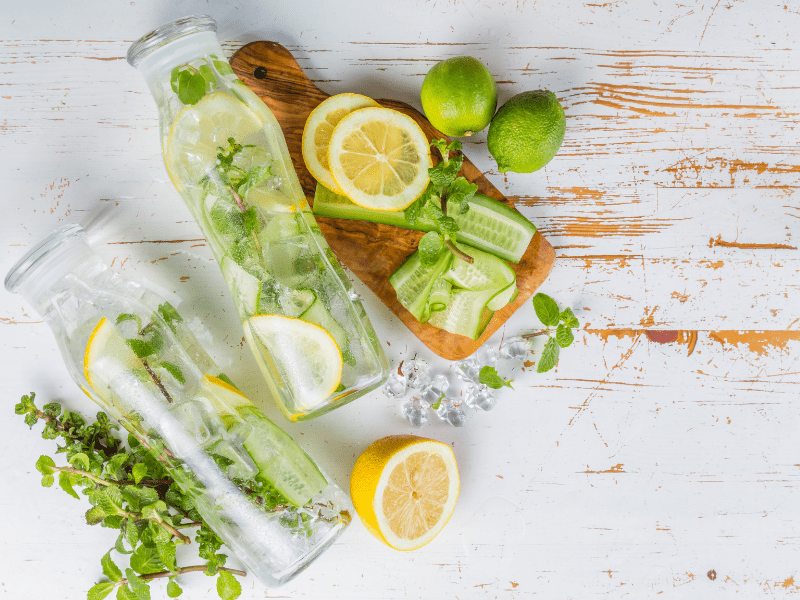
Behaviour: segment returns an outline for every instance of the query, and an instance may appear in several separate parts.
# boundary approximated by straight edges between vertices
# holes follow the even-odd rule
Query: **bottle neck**
[[[223,60],[224,54],[214,31],[204,31],[183,36],[168,42],[144,56],[137,62],[136,66],[145,79],[152,93],[156,96],[156,90],[160,90],[165,77],[167,81],[173,68],[187,63],[196,58],[212,55],[216,56]]]
[[[6,277],[5,286],[8,291],[19,294],[41,313],[52,291],[63,278],[80,267],[98,265],[102,264],[99,257],[86,242],[84,229],[76,225],[68,225],[58,229],[29,251],[12,269]]]

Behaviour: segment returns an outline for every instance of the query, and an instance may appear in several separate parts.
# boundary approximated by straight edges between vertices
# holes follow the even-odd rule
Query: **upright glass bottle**
[[[86,393],[162,461],[184,493],[190,495],[202,517],[259,580],[271,587],[283,584],[297,574],[339,536],[352,517],[347,496],[334,483],[329,483],[309,456],[229,382],[195,338],[174,308],[150,291],[110,270],[86,243],[83,228],[67,224],[54,232],[25,255],[6,276],[5,289],[21,294],[40,313],[53,332],[71,376]]]
[[[168,173],[203,232],[219,264],[243,324],[246,339],[280,408],[291,421],[317,416],[354,399],[379,386],[388,374],[387,360],[361,304],[314,220],[295,172],[280,126],[267,106],[234,75],[215,36],[216,24],[209,16],[195,16],[174,21],[142,37],[128,49],[128,62],[141,71],[158,106],[163,155]]]

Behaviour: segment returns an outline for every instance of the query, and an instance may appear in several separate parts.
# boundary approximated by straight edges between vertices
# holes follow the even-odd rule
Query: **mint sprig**
[[[52,486],[57,473],[62,488],[77,500],[84,495],[92,505],[86,513],[87,524],[98,524],[120,530],[115,546],[99,559],[104,578],[88,591],[86,600],[101,600],[116,590],[116,598],[140,600],[150,598],[149,581],[161,578],[170,578],[167,588],[169,597],[177,597],[182,592],[174,577],[191,572],[201,572],[218,577],[217,589],[221,599],[233,600],[241,594],[241,586],[233,576],[245,577],[245,572],[225,567],[226,555],[218,553],[223,543],[207,526],[195,508],[192,497],[183,493],[172,478],[159,455],[129,434],[127,448],[113,432],[119,427],[112,425],[104,412],[98,412],[96,423],[88,424],[79,414],[63,410],[58,403],[50,403],[39,409],[35,402],[35,393],[22,397],[14,412],[23,416],[29,427],[44,421],[43,438],[63,440],[56,453],[66,453],[67,465],[58,466],[51,456],[42,455],[35,463],[45,487]],[[199,526],[195,539],[200,547],[200,555],[206,564],[179,566],[176,559],[177,546],[190,543],[191,539],[180,530]],[[113,552],[130,555],[128,567],[123,569],[112,558]],[[273,499],[256,498],[269,509],[279,505]],[[74,488],[82,488],[79,495]]]
[[[562,312],[555,301],[547,295],[542,293],[538,293],[531,299],[538,318],[548,329],[538,332],[524,335],[521,337],[533,337],[539,335],[548,335],[549,339],[546,343],[537,365],[537,373],[546,372],[554,368],[558,362],[561,348],[565,348],[571,345],[574,340],[572,329],[579,327],[579,322],[570,308],[565,308]],[[555,326],[555,331],[551,330]]]

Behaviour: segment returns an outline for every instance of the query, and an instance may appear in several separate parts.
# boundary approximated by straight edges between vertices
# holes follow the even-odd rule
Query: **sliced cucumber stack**
[[[495,312],[517,297],[516,274],[505,262],[496,256],[465,244],[457,243],[457,248],[474,259],[472,263],[455,257],[445,249],[436,263],[430,267],[423,267],[417,250],[390,278],[401,304],[419,320],[452,333],[476,339],[482,334]]]
[[[486,251],[511,262],[519,262],[536,231],[536,227],[521,214],[503,203],[483,195],[477,193],[469,201],[470,208],[465,214],[457,214],[456,209],[448,210],[448,215],[453,216],[460,229],[456,234],[457,240]],[[318,183],[316,189],[313,209],[314,215],[367,221],[392,225],[420,231],[431,231],[435,229],[434,223],[420,215],[414,224],[409,223],[403,211],[377,211],[360,207],[345,197],[334,193]]]

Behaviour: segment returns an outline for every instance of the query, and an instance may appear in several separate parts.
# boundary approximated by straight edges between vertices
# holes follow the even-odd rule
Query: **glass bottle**
[[[142,73],[158,106],[163,155],[169,176],[202,230],[221,269],[242,322],[246,340],[281,410],[291,420],[311,419],[379,387],[388,374],[388,363],[360,301],[324,238],[307,203],[294,168],[280,126],[268,107],[234,75],[216,38],[216,23],[208,16],[192,16],[172,22],[142,37],[129,48],[127,60]]]
[[[262,583],[273,588],[286,582],[302,570],[340,535],[351,519],[351,508],[346,495],[323,475],[310,457],[241,393],[219,369],[173,307],[152,292],[110,270],[86,242],[84,230],[75,224],[60,227],[27,253],[5,277],[6,290],[21,294],[39,313],[52,330],[70,374],[87,395],[162,461],[184,493],[190,495],[204,520]]]

